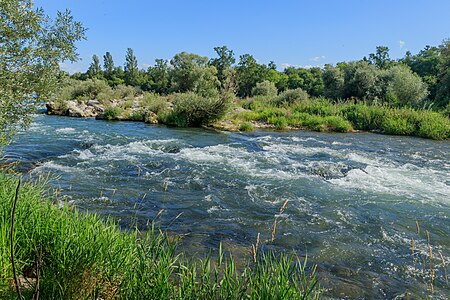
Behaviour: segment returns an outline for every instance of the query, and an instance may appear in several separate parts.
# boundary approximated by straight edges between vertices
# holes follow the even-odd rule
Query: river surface
[[[218,132],[201,129],[177,129],[130,122],[110,122],[63,117],[38,115],[30,129],[18,134],[13,144],[5,149],[7,159],[20,161],[19,170],[30,171],[31,177],[50,173],[50,186],[60,189],[59,196],[77,207],[116,218],[122,226],[136,226],[143,228],[155,219],[167,232],[182,236],[181,248],[202,258],[210,249],[216,249],[221,241],[230,252],[250,257],[250,245],[259,232],[267,248],[288,252],[295,251],[298,255],[318,264],[318,274],[326,295],[332,298],[399,299],[415,299],[431,295],[444,299],[450,295],[439,252],[447,265],[450,260],[450,142],[362,133],[354,134],[326,134],[296,131],[239,133]],[[430,234],[430,243],[433,250],[434,294],[430,292],[430,272],[429,251],[425,234],[427,229]],[[278,222],[274,240],[270,242],[274,219]],[[411,239],[415,239],[415,252],[412,256]],[[288,200],[284,212],[280,214],[280,207]],[[419,236],[416,230],[416,220],[422,230]]]

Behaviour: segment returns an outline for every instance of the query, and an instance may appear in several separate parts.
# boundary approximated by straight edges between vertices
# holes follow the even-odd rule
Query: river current
[[[318,265],[318,274],[326,295],[332,298],[401,299],[410,297],[414,299],[431,295],[444,300],[450,293],[444,266],[450,264],[450,142],[365,133],[349,134],[327,134],[297,131],[237,133],[211,131],[204,129],[180,129],[129,122],[110,122],[54,116],[37,115],[31,128],[18,134],[13,143],[4,149],[7,159],[21,162],[18,168],[33,177],[50,174],[49,185],[58,189],[60,198],[77,207],[115,218],[123,226],[137,226],[143,230],[149,222],[157,221],[163,230],[182,237],[181,248],[201,258],[211,249],[217,249],[221,241],[231,253],[250,258],[250,246],[260,232],[266,248],[295,253]],[[434,295],[430,290],[431,277],[426,229],[430,235],[430,245],[433,249]],[[274,220],[278,222],[273,243],[271,239]],[[280,215],[280,207],[287,201],[286,207]],[[412,238],[415,242],[414,256],[411,247]],[[417,234],[416,221],[422,232]]]

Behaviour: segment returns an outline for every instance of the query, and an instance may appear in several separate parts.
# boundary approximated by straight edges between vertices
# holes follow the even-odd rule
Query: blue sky
[[[245,53],[252,54],[261,64],[273,60],[281,70],[285,65],[306,66],[321,66],[325,64],[359,59],[375,50],[378,45],[389,46],[391,57],[396,58],[402,57],[408,49],[415,54],[426,45],[438,45],[444,38],[450,38],[450,0],[430,0],[426,1],[410,0],[358,0],[260,1],[232,0],[225,1],[187,0],[146,1],[142,0],[104,1],[88,0],[38,0],[34,2],[53,18],[57,10],[70,9],[76,19],[88,28],[86,41],[78,43],[79,52],[83,61],[63,66],[68,72],[85,71],[89,65],[93,54],[103,56],[106,51],[111,52],[116,65],[123,65],[126,50],[129,46],[134,50],[141,68],[151,66],[156,58],[171,59],[177,52],[186,51],[210,57],[214,56],[213,47],[225,45],[235,52],[236,58]]]

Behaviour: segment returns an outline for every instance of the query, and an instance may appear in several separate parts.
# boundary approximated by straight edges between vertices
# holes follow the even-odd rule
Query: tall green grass
[[[276,255],[269,251],[260,251],[255,262],[249,262],[245,267],[237,268],[231,256],[225,255],[221,247],[215,263],[208,256],[203,260],[188,257],[176,250],[176,244],[154,226],[145,231],[134,230],[129,232],[124,232],[111,220],[104,220],[98,216],[90,213],[83,214],[65,205],[59,207],[52,203],[44,183],[37,181],[24,183],[20,190],[16,216],[16,223],[14,235],[16,265],[20,276],[30,281],[29,287],[22,286],[22,293],[27,299],[31,297],[36,287],[36,273],[39,268],[40,294],[41,299],[217,299],[317,299],[319,295],[319,288],[314,274],[309,274],[306,265],[293,255]],[[15,298],[12,280],[13,276],[10,258],[10,244],[11,212],[17,178],[0,172],[0,298]]]
[[[249,99],[240,104],[248,110],[236,114],[232,117],[239,121],[260,121],[272,125],[278,129],[289,126],[295,128],[319,131],[348,132],[355,130],[373,131],[386,134],[416,136],[440,140],[450,138],[450,118],[441,113],[425,110],[417,110],[410,108],[396,108],[383,105],[371,105],[364,103],[358,103],[348,102],[336,103],[324,98],[315,98],[292,102],[290,106],[284,106],[280,107],[269,100],[262,101]]]

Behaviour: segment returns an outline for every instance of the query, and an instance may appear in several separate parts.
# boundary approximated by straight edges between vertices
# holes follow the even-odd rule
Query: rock
[[[146,123],[154,124],[158,124],[158,116],[153,112],[148,112],[147,114],[146,112],[144,119]]]
[[[83,103],[84,104],[79,104],[75,101],[68,101],[67,105],[68,107],[68,115],[71,117],[84,117],[84,108],[86,108],[82,106],[87,106]]]
[[[100,102],[97,100],[89,100],[87,103],[88,106],[94,106],[92,107],[100,106]]]

